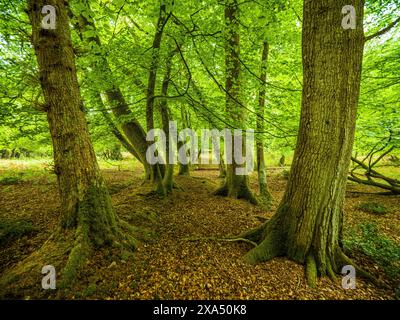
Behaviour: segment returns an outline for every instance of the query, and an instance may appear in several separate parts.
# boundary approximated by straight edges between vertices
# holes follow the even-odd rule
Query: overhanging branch
[[[375,33],[365,37],[365,42],[369,41],[370,40],[380,36],[388,32],[397,25],[400,21],[400,17],[399,16],[396,20],[391,23],[386,27],[382,29]]]

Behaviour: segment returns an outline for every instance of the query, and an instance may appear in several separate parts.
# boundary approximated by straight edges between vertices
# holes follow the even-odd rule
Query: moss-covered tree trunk
[[[271,203],[272,197],[269,191],[266,176],[266,168],[264,152],[263,132],[265,128],[264,123],[266,88],[267,70],[267,66],[269,50],[269,46],[267,40],[263,44],[261,63],[261,70],[260,79],[262,82],[259,93],[257,116],[257,139],[256,143],[257,165],[257,170],[260,196],[263,201],[269,207]]]
[[[348,264],[349,260],[341,251],[341,234],[346,183],[354,137],[356,116],[359,94],[363,52],[363,9],[364,1],[360,0],[353,1],[357,16],[357,28],[353,30],[344,30],[341,25],[342,17],[341,8],[349,3],[342,0],[328,0],[320,1],[304,0],[303,37],[303,64],[304,78],[300,126],[297,144],[287,189],[276,214],[271,220],[257,229],[249,232],[244,236],[256,241],[260,244],[246,254],[245,260],[252,263],[270,259],[275,256],[286,256],[295,261],[306,264],[309,283],[314,285],[317,274],[334,276],[344,264]]]
[[[237,129],[243,129],[245,118],[245,113],[240,104],[240,92],[241,88],[240,81],[241,68],[240,57],[240,36],[239,5],[237,0],[227,0],[225,4],[225,52],[226,84],[225,88],[226,92],[226,110],[227,116]],[[249,180],[247,175],[237,175],[236,169],[241,167],[236,162],[234,155],[235,149],[232,136],[232,141],[229,141],[232,146],[231,156],[232,163],[227,164],[225,181],[223,186],[215,192],[216,195],[227,196],[235,198],[241,198],[246,199],[254,203],[258,203],[249,188]],[[243,145],[243,151],[245,146],[245,139],[242,139]]]
[[[61,204],[61,228],[75,230],[75,245],[70,254],[66,269],[70,271],[77,268],[92,245],[98,246],[114,243],[118,239],[119,231],[117,220],[106,185],[100,173],[93,147],[90,138],[79,88],[68,20],[67,9],[68,2],[63,0],[29,0],[28,12],[32,26],[32,43],[34,47],[40,72],[40,80],[45,100],[48,121],[53,144],[55,174],[57,175]],[[56,29],[43,29],[40,24],[43,18],[42,9],[44,5],[52,5],[56,11]]]

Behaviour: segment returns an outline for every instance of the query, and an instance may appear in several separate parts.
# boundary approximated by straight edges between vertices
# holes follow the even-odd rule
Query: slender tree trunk
[[[114,135],[124,148],[130,153],[139,161],[141,162],[142,157],[138,154],[136,150],[123,134],[121,132],[118,128],[111,117],[111,114],[106,109],[102,99],[101,95],[96,93],[93,97],[93,99],[97,102],[96,104],[103,111],[101,111],[106,122],[109,128]]]
[[[166,3],[163,1],[161,1],[159,17],[157,23],[156,30],[154,36],[152,48],[152,55],[149,70],[147,89],[146,112],[146,122],[148,131],[154,129],[154,100],[155,90],[157,78],[157,73],[159,65],[160,48],[165,27],[170,17],[170,15],[166,13]],[[162,171],[159,163],[154,165],[150,165],[151,179],[153,182],[157,184],[157,190],[160,190],[162,184],[162,180],[165,172],[165,166]],[[148,142],[148,147],[150,144]]]
[[[174,162],[170,163],[169,154],[172,147],[172,141],[170,141],[169,136],[170,132],[169,127],[169,123],[171,120],[170,111],[168,107],[168,103],[167,98],[161,98],[159,106],[162,120],[163,130],[166,135],[166,162],[167,164],[165,172],[162,183],[163,193],[167,194],[172,193],[174,184],[173,176],[174,170]],[[166,69],[162,85],[161,95],[164,97],[167,96],[170,80],[172,68],[172,62],[174,57],[178,51],[178,48],[173,49],[167,58],[166,65]]]
[[[354,138],[356,116],[359,94],[363,52],[363,0],[353,1],[357,16],[357,28],[353,30],[344,30],[341,25],[342,16],[341,9],[348,3],[343,0],[328,0],[320,1],[304,0],[303,37],[303,61],[304,79],[300,128],[289,182],[284,196],[276,214],[271,220],[255,230],[248,232],[245,236],[260,243],[244,257],[246,261],[253,263],[284,255],[297,262],[306,264],[307,276],[310,284],[315,285],[317,273],[321,275],[327,274],[333,278],[344,264],[352,264],[341,250],[341,234],[343,219],[343,210],[346,182]]]
[[[226,176],[226,167],[224,159],[224,153],[223,149],[220,149],[219,154],[220,161],[219,166],[219,171],[220,173],[219,177],[221,178],[225,178]],[[218,156],[217,154],[216,156]]]
[[[152,54],[150,66],[149,71],[147,92],[146,111],[146,117],[147,129],[148,131],[154,129],[154,96],[157,77],[157,72],[159,64],[159,60],[161,43],[165,26],[169,18],[166,12],[166,5],[164,1],[161,1],[159,17],[158,19],[152,47]]]
[[[225,9],[226,45],[225,43],[226,61],[226,111],[227,115],[236,128],[242,128],[245,118],[245,112],[240,107],[238,103],[240,99],[240,75],[241,67],[239,58],[240,56],[240,34],[239,11],[238,0],[226,0]],[[227,164],[227,170],[225,182],[221,188],[215,192],[216,195],[227,196],[235,198],[241,198],[246,199],[253,203],[258,203],[253,195],[249,187],[249,179],[247,175],[237,175],[235,170],[239,167],[236,162],[234,156],[234,147],[232,147],[232,164]],[[244,149],[245,139],[242,139]],[[232,137],[231,145],[234,146]]]
[[[120,123],[122,130],[132,147],[127,149],[143,164],[145,171],[145,176],[146,180],[150,180],[154,178],[155,174],[154,169],[150,166],[146,160],[146,153],[148,145],[146,139],[146,133],[129,108],[120,88],[115,83],[111,69],[107,59],[103,56],[96,56],[96,60],[93,66],[93,71],[100,77],[107,79],[108,88],[107,86],[104,91],[113,113]],[[86,42],[91,47],[96,46],[99,50],[102,46],[100,38],[97,34],[95,25],[93,20],[82,14],[78,16],[79,23],[77,25],[82,40]],[[85,36],[85,32],[92,31],[92,36]],[[91,13],[91,10],[88,4],[86,4],[86,10]],[[121,142],[122,133],[119,133],[117,137]],[[115,135],[117,129],[114,125],[112,130]],[[107,117],[106,120],[110,124],[111,117]],[[111,81],[111,88],[108,84]],[[106,116],[104,112],[102,114]]]
[[[181,113],[182,123],[183,128],[191,128],[191,122],[190,115],[187,109],[182,105],[181,109]],[[190,164],[184,164],[180,162],[179,163],[179,173],[177,173],[181,176],[190,176]],[[180,141],[178,141],[178,151],[184,144],[184,143]]]
[[[155,174],[153,170],[146,160],[146,153],[148,145],[146,139],[146,134],[144,130],[138,121],[134,117],[127,104],[121,91],[118,87],[114,87],[105,91],[107,98],[111,105],[113,114],[120,120],[123,131],[125,135],[129,140],[129,141],[136,151],[136,154],[140,157],[140,161],[143,165],[145,170],[146,180],[152,180]]]
[[[65,278],[72,278],[82,259],[87,255],[91,245],[100,246],[115,243],[120,233],[108,190],[101,175],[90,138],[77,78],[74,54],[72,46],[67,9],[68,2],[63,0],[29,0],[28,12],[32,26],[32,43],[34,47],[38,63],[40,75],[40,80],[45,100],[48,120],[53,146],[55,170],[58,180],[59,191],[61,200],[61,228],[75,230],[75,245],[70,254],[65,271]],[[44,5],[52,5],[56,10],[56,30],[41,29],[41,23],[43,16],[41,12]],[[129,238],[134,244],[134,238]]]
[[[269,46],[267,40],[263,44],[262,56],[261,61],[261,72],[260,79],[262,82],[259,94],[259,101],[257,113],[257,140],[256,144],[257,160],[257,171],[258,175],[259,187],[260,196],[269,208],[271,203],[272,197],[268,189],[267,181],[266,176],[266,167],[265,162],[264,151],[263,132],[265,128],[264,123],[265,105],[266,89],[267,67],[268,58],[269,50]]]

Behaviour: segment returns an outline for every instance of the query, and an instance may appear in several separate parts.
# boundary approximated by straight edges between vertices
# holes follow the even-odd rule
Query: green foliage
[[[31,221],[23,219],[0,219],[0,245],[3,245],[8,242],[12,240],[17,239],[25,235],[27,235],[37,231],[35,227],[33,226]]]
[[[55,175],[50,173],[48,169],[44,169],[40,167],[38,168],[30,168],[28,169],[23,167],[18,169],[12,168],[7,168],[7,171],[0,176],[0,185],[14,185],[22,183],[26,183],[28,182],[34,184],[42,185],[49,182],[54,181]],[[32,162],[28,161],[26,164],[34,163],[32,160]]]
[[[71,19],[73,43],[76,50],[78,75],[96,152],[102,154],[119,143],[110,131],[101,111],[114,107],[105,99],[99,99],[99,94],[117,84],[135,117],[145,128],[145,115],[146,87],[153,51],[149,50],[154,40],[155,26],[160,10],[160,1],[90,1],[69,1],[73,15]],[[259,78],[262,43],[268,41],[270,49],[267,65],[265,132],[260,134],[270,150],[290,154],[294,148],[300,113],[302,80],[301,37],[302,1],[277,1],[267,0],[262,2],[246,2],[240,5],[241,60],[242,64],[241,89],[242,111],[247,113],[247,128],[255,128],[258,93],[262,85]],[[171,85],[168,92],[171,115],[183,127],[181,109],[187,108],[193,128],[228,128],[233,125],[224,116],[225,92],[225,50],[224,3],[216,1],[180,1],[167,2],[167,11],[172,10],[173,16],[165,26],[165,35],[162,40],[155,92],[159,96],[168,55],[176,41],[182,43],[181,52],[174,57],[172,64]],[[24,148],[34,156],[51,155],[51,144],[35,56],[30,43],[30,23],[25,11],[26,1],[17,0],[0,3],[0,149]],[[400,146],[400,114],[398,108],[400,85],[400,66],[399,25],[390,32],[366,43],[360,102],[357,126],[355,149],[364,153],[380,141]],[[365,27],[367,35],[384,28],[398,16],[399,1],[367,0],[366,5]],[[76,25],[79,14],[95,21],[96,27],[86,31],[85,36],[99,36],[102,45],[92,44],[90,48],[81,40]],[[99,62],[99,56],[106,57],[113,74],[92,68]],[[155,117],[156,126],[160,127],[160,118],[157,111]],[[121,125],[110,111],[115,124]],[[156,105],[161,99],[155,98]]]
[[[358,210],[359,209],[365,212],[366,212],[379,215],[383,215],[387,213],[388,213],[388,209],[383,205],[375,202],[364,202],[357,206]]]
[[[22,175],[19,175],[17,176],[13,174],[8,174],[0,178],[0,185],[14,185],[20,183],[22,179]]]
[[[361,233],[351,232],[348,237],[343,240],[344,245],[346,250],[357,250],[374,261],[379,266],[384,270],[389,277],[394,279],[400,276],[400,245],[379,232],[377,225],[373,223],[364,223],[359,226]]]

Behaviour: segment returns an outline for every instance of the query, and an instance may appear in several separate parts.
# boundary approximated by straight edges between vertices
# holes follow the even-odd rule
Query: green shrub
[[[363,202],[365,203],[361,203],[357,208],[365,212],[371,213],[373,214],[382,215],[388,213],[388,209],[384,206],[378,203],[374,202]]]
[[[386,272],[387,276],[394,279],[400,276],[400,245],[379,232],[376,224],[372,223],[364,223],[359,226],[361,233],[353,232],[349,233],[349,237],[345,238],[343,242],[346,250],[356,250],[360,252],[371,259]]]
[[[25,235],[30,234],[37,231],[35,227],[33,226],[31,221],[23,219],[18,219],[14,220],[10,219],[0,219],[0,246],[10,241],[21,237]]]
[[[13,185],[17,184],[22,181],[22,175],[20,174],[17,175],[13,174],[7,174],[0,178],[0,185]]]

